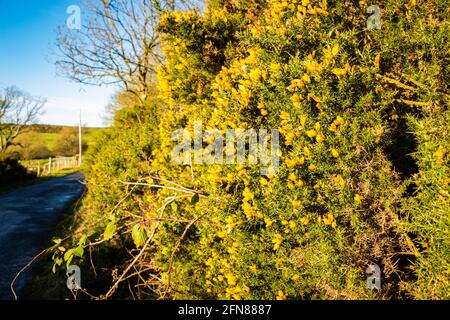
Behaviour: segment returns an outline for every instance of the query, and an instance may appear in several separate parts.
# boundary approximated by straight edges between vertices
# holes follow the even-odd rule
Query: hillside
[[[46,125],[42,124],[33,124],[26,127],[20,135],[13,141],[22,145],[20,146],[13,146],[8,151],[8,155],[24,160],[28,160],[40,158],[47,158],[50,156],[57,156],[60,150],[60,145],[64,139],[60,137],[64,134],[70,136],[70,140],[69,144],[74,146],[72,149],[76,149],[78,142],[78,127],[74,126]],[[82,139],[85,150],[92,144],[93,137],[105,128],[98,128],[82,127]],[[67,150],[67,156],[71,153],[76,154],[76,151]]]

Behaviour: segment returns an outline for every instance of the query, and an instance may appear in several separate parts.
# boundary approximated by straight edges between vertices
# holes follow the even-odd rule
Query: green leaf
[[[172,202],[171,205],[172,210],[175,212],[176,212],[178,208],[178,204],[174,202]]]
[[[73,250],[74,249],[70,249],[66,251],[64,255],[64,261],[67,261],[72,258],[74,253]]]
[[[52,239],[52,241],[56,244],[60,244],[62,241],[62,239]]]
[[[78,243],[78,244],[82,246],[85,245],[86,242],[88,238],[89,237],[85,234],[83,234],[80,239]]]
[[[54,261],[57,266],[60,266],[61,265],[63,261],[62,258],[56,258],[58,259],[54,259],[56,260]]]
[[[68,260],[67,260],[66,265],[67,269],[70,265],[72,260],[73,260],[73,256],[72,254]]]
[[[104,239],[107,240],[111,239],[113,236],[117,228],[117,224],[116,226],[115,222],[112,221],[107,224],[107,225],[104,232]]]
[[[73,249],[73,254],[76,256],[81,258],[83,256],[84,252],[84,250],[82,246],[79,246]]]
[[[199,195],[200,194],[196,193],[192,196],[191,200],[191,204],[194,204],[198,202],[199,200]]]
[[[59,251],[64,252],[66,251],[65,247],[61,246],[59,246],[58,249]]]
[[[141,225],[137,224],[133,226],[132,231],[132,238],[137,248],[141,247],[145,243],[147,239],[147,235],[146,231]]]

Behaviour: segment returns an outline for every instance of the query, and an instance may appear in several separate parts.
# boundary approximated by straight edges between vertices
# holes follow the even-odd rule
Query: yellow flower
[[[331,213],[327,213],[329,214],[325,217],[323,217],[323,222],[327,225],[331,225],[334,220],[334,218],[332,214]]]
[[[320,123],[318,122],[316,122],[314,126],[315,129],[318,133],[320,131],[321,127]]]
[[[256,272],[257,268],[258,267],[254,264],[249,267],[249,268],[252,272]]]
[[[303,187],[305,184],[306,183],[302,180],[300,178],[297,182],[297,184],[299,187]]]
[[[259,181],[261,185],[266,186],[268,185],[268,182],[265,178],[261,177]]]
[[[295,221],[292,220],[290,221],[289,222],[289,227],[292,229],[296,229],[294,228],[298,225],[297,224]]]
[[[292,206],[295,208],[299,208],[302,204],[302,202],[298,200],[292,200]]]
[[[279,234],[275,234],[274,239],[273,238],[272,243],[274,243],[273,251],[274,250],[280,249],[279,248],[282,242],[282,236]]]
[[[266,228],[269,228],[271,225],[272,227],[273,221],[269,218],[265,218],[264,221],[266,225]]]
[[[332,71],[332,73],[339,77],[345,75],[347,72],[347,70],[343,68],[333,68]]]
[[[335,120],[336,125],[340,125],[344,124],[344,120],[341,116],[337,116]]]
[[[286,296],[284,294],[282,290],[278,290],[276,298],[276,300],[286,300]]]
[[[355,203],[360,204],[361,202],[361,196],[359,194],[355,194],[354,199]]]
[[[282,220],[282,225],[286,225],[290,223],[286,220]]]
[[[275,72],[279,72],[281,69],[281,65],[277,63],[271,63],[270,66],[271,71],[277,73]]]
[[[293,168],[297,163],[295,159],[286,159],[285,162],[287,167],[289,168]]]
[[[307,131],[306,132],[307,136],[311,138],[315,137],[317,134],[315,130],[309,130]]]
[[[261,109],[260,111],[262,116],[263,115],[264,116],[268,114],[267,110],[266,109]]]
[[[296,274],[294,275],[293,275],[291,279],[294,281],[298,281],[300,278],[300,276]]]
[[[303,82],[305,83],[309,83],[311,82],[310,77],[306,74],[305,73],[302,77]]]
[[[294,190],[295,189],[295,185],[291,182],[290,183],[289,181],[287,185],[290,190]]]
[[[317,167],[313,164],[310,164],[308,167],[309,170],[312,171],[316,170]]]
[[[319,142],[323,142],[325,139],[325,137],[323,133],[319,133],[316,137],[316,141]]]
[[[332,52],[332,55],[335,56],[338,54],[339,50],[339,49],[338,45],[334,45],[331,52]]]
[[[292,181],[294,181],[298,178],[297,177],[295,173],[291,173],[288,175],[288,179]]]
[[[293,92],[298,88],[303,88],[305,85],[303,80],[297,79],[293,79],[290,84],[287,88],[289,92]]]
[[[225,238],[226,234],[226,231],[222,230],[221,232],[220,230],[217,234],[218,237],[221,238]]]
[[[254,195],[247,186],[246,188],[245,186],[243,194],[244,198],[244,200],[250,200],[254,198]]]
[[[331,152],[332,156],[336,158],[340,157],[339,156],[339,153],[337,149],[333,148],[332,147]]]
[[[341,186],[342,187],[346,186],[345,185],[345,180],[341,177],[343,176],[338,175],[337,176],[333,178],[334,183]]]
[[[229,248],[228,249],[228,253],[233,254],[237,253],[238,249],[237,251],[237,247],[233,246]]]
[[[290,119],[290,117],[289,113],[288,113],[284,111],[283,110],[280,114],[280,118],[286,120]]]
[[[307,217],[304,217],[300,218],[300,221],[305,225],[307,225],[309,223],[309,219]]]
[[[232,273],[227,273],[225,276],[227,279],[228,284],[232,286],[235,285],[238,278],[237,276]]]
[[[298,106],[301,100],[301,96],[298,94],[296,93],[292,95],[291,100],[294,105],[294,106]]]

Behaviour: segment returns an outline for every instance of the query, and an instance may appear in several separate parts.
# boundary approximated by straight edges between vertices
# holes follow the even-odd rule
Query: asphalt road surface
[[[74,203],[84,192],[83,175],[79,172],[29,186],[20,188],[0,195],[0,300],[14,299],[10,286],[11,282],[19,270],[44,248],[49,245],[54,229],[70,205]],[[28,268],[15,283],[14,288],[20,300],[20,291],[31,278],[31,273]]]

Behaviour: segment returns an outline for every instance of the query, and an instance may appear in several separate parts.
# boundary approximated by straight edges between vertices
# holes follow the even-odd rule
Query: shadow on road
[[[54,229],[70,205],[80,198],[85,188],[83,183],[84,179],[82,173],[77,172],[69,175],[19,189],[0,195],[0,300],[13,299],[13,295],[10,289],[11,282],[17,273],[25,265],[41,250],[48,245]],[[20,291],[30,279],[31,275],[30,270],[26,270],[15,283],[14,287],[20,298]]]

